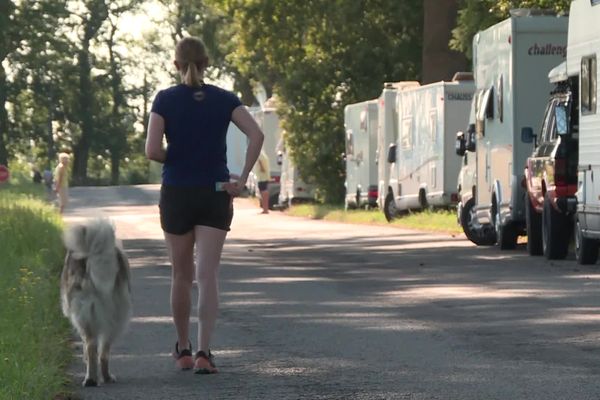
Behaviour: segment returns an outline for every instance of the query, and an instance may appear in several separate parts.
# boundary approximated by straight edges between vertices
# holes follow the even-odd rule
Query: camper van
[[[262,107],[253,109],[251,113],[264,134],[263,150],[269,159],[269,164],[271,179],[268,186],[269,194],[269,203],[270,207],[278,203],[280,188],[281,166],[277,161],[277,147],[281,138],[281,132],[280,119],[276,111],[274,100],[268,99]],[[249,179],[250,192],[258,194],[258,183],[252,173]]]
[[[346,190],[345,201],[345,208],[375,207],[377,203],[377,165],[376,160],[378,103],[377,99],[348,105],[344,109],[345,140],[346,146],[345,156],[346,170],[346,177],[345,186]]]
[[[474,94],[469,115],[469,122],[466,130],[457,132],[456,139],[456,154],[461,157],[461,168],[458,176],[457,185],[458,200],[457,209],[457,222],[462,228],[467,238],[477,245],[495,245],[495,234],[490,235],[482,226],[478,225],[478,221],[472,217],[472,210],[474,206],[474,192],[476,185],[476,139],[475,124],[476,114],[475,105],[478,104],[478,98],[481,94],[480,90]]]
[[[380,210],[382,210],[388,222],[392,220],[397,212],[393,201],[385,202],[386,196],[390,191],[389,184],[389,178],[390,170],[387,161],[388,149],[396,142],[397,136],[396,93],[399,91],[413,87],[417,87],[421,84],[415,81],[404,81],[400,82],[390,82],[384,83],[384,88],[378,100],[378,116],[376,160],[378,181],[377,190],[377,204]]]
[[[241,175],[245,163],[247,143],[247,138],[233,122],[230,122],[226,136],[226,143],[227,149],[226,153],[228,170],[229,169],[231,175],[237,176]]]
[[[571,3],[570,14],[571,22],[568,35],[567,68],[568,75],[579,75],[579,138],[576,217],[574,225],[575,247],[577,261],[582,264],[593,264],[597,261],[600,236],[600,112],[597,106],[597,101],[600,96],[598,82],[599,77],[597,64],[600,54],[600,0],[575,0]]]
[[[277,147],[277,162],[281,168],[280,190],[277,203],[280,208],[284,208],[296,203],[315,200],[315,185],[304,181],[298,168],[294,163],[287,149],[285,142],[285,133],[283,131]]]
[[[407,210],[454,206],[458,200],[456,189],[457,178],[462,164],[455,154],[455,133],[467,125],[474,89],[473,75],[461,73],[456,75],[452,82],[439,82],[412,88],[397,92],[396,101],[398,135],[396,143],[389,148],[388,161],[390,168],[389,185],[386,202],[394,201],[394,208],[399,212]]]
[[[481,92],[475,103],[476,117],[476,186],[473,190],[474,200],[471,219],[482,231],[482,235],[487,235],[503,249],[515,248],[518,235],[525,234],[525,189],[523,185],[523,169],[527,158],[532,152],[533,144],[522,141],[520,128],[529,127],[538,132],[545,104],[552,87],[547,77],[550,70],[565,58],[566,52],[568,18],[544,14],[539,11],[519,9],[511,11],[511,17],[475,35],[473,42],[473,58],[476,89]]]

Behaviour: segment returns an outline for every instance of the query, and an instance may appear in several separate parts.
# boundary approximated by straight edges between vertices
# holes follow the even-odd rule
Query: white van
[[[439,82],[398,91],[396,97],[398,135],[397,142],[389,149],[390,177],[386,203],[393,201],[396,211],[454,206],[458,201],[456,185],[461,165],[460,159],[456,157],[455,148],[456,132],[464,128],[468,123],[469,114],[475,86],[471,74],[455,74],[455,79],[450,82]]]
[[[566,52],[568,18],[543,14],[539,11],[520,9],[511,11],[511,17],[475,35],[473,42],[473,58],[476,88],[482,95],[477,96],[476,113],[476,186],[474,190],[474,203],[471,220],[485,232],[503,249],[515,248],[518,235],[525,234],[525,199],[526,191],[523,185],[525,161],[532,151],[532,143],[524,143],[521,138],[521,128],[530,127],[538,133],[547,98],[553,87],[548,80],[548,72],[565,58]]]
[[[597,261],[600,236],[600,115],[597,104],[600,94],[598,84],[599,79],[597,62],[600,57],[600,0],[575,0],[571,3],[570,12],[570,23],[568,35],[567,64],[567,74],[572,75],[579,75],[579,135],[577,199],[577,210],[575,220],[575,247],[577,261],[582,264],[592,264]]]
[[[346,190],[345,201],[345,208],[375,207],[377,203],[377,165],[376,160],[378,104],[377,99],[348,105],[344,108],[344,118],[346,150],[344,155],[346,166],[346,175],[345,186]]]
[[[227,160],[227,164],[230,174],[239,176],[242,172],[245,163],[247,144],[248,143],[247,138],[235,124],[231,122],[228,127],[228,130],[226,136],[226,143],[227,149],[226,154]]]
[[[281,128],[280,119],[276,111],[273,100],[269,99],[265,103],[263,107],[254,109],[251,113],[264,134],[263,150],[269,159],[269,164],[271,179],[268,186],[269,196],[269,202],[270,206],[277,204],[280,191],[281,166],[277,161],[278,156],[277,147],[281,139]],[[253,172],[249,178],[250,194],[258,194],[258,183],[255,178]]]
[[[315,200],[315,185],[304,181],[301,177],[301,173],[294,163],[286,148],[284,136],[284,132],[277,147],[278,149],[277,163],[281,166],[280,190],[278,200],[278,207],[284,208],[296,203]]]
[[[397,137],[397,127],[396,96],[398,92],[413,87],[417,87],[421,85],[415,81],[403,81],[399,82],[388,82],[384,83],[383,91],[378,99],[378,113],[377,142],[376,157],[378,182],[377,187],[377,206],[381,209],[389,222],[396,213],[394,202],[385,203],[386,196],[390,192],[389,181],[390,170],[387,161],[389,147],[396,143]]]

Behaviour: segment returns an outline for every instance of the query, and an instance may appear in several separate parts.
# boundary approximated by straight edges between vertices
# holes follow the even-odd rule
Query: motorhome
[[[462,228],[467,238],[478,245],[491,245],[495,244],[495,235],[491,237],[478,225],[477,220],[472,218],[472,210],[474,206],[474,189],[476,186],[476,155],[475,151],[476,147],[475,124],[476,114],[475,105],[479,103],[477,98],[481,95],[480,91],[474,94],[469,115],[469,122],[466,130],[457,132],[456,141],[456,154],[461,157],[461,168],[458,176],[457,185],[458,200],[457,209],[457,222]]]
[[[397,136],[396,96],[398,91],[421,85],[415,81],[402,81],[400,82],[386,82],[378,99],[378,117],[376,158],[378,182],[377,191],[377,204],[379,209],[383,211],[386,218],[389,222],[395,216],[396,212],[393,202],[385,203],[386,195],[390,192],[389,183],[389,177],[390,171],[387,159],[388,149],[396,142]]]
[[[237,176],[241,175],[245,163],[247,143],[247,138],[235,124],[231,122],[229,125],[226,136],[226,143],[227,149],[226,154],[227,160],[227,164],[230,174]]]
[[[281,171],[280,190],[278,200],[278,206],[284,208],[296,203],[315,200],[315,185],[304,181],[301,175],[301,172],[295,164],[288,151],[283,134],[278,147],[278,156],[277,161],[281,166]]]
[[[568,35],[567,64],[567,75],[579,75],[579,143],[577,189],[576,196],[577,200],[575,222],[575,242],[576,258],[580,264],[594,264],[597,260],[600,234],[600,116],[596,101],[600,96],[598,84],[599,79],[597,61],[600,57],[600,0],[575,0],[571,3],[570,12],[570,23]]]
[[[393,207],[399,212],[407,210],[454,206],[458,200],[456,189],[457,178],[462,164],[455,154],[455,133],[467,125],[473,95],[475,86],[471,74],[460,73],[450,82],[438,82],[397,92],[396,101],[398,135],[396,143],[389,149],[388,161],[390,168],[389,188],[386,198],[386,203],[394,202]]]
[[[346,150],[344,155],[346,166],[346,175],[345,186],[346,190],[345,201],[345,208],[377,207],[377,165],[376,161],[378,104],[378,100],[373,100],[347,105],[344,110],[344,118]]]
[[[278,203],[280,188],[281,166],[277,161],[277,147],[281,139],[281,134],[282,130],[279,116],[276,110],[275,100],[271,98],[267,100],[263,106],[259,108],[255,108],[251,113],[264,134],[263,150],[269,159],[269,163],[271,178],[268,186],[269,194],[269,201],[270,207]],[[249,185],[253,187],[250,188],[251,193],[258,193],[257,183],[252,174]]]
[[[503,249],[515,248],[518,235],[525,234],[525,189],[523,185],[523,170],[527,157],[532,153],[532,144],[523,142],[520,128],[529,127],[538,132],[547,97],[553,88],[547,77],[550,70],[566,57],[568,17],[548,15],[540,11],[520,9],[512,11],[509,18],[475,35],[473,42],[473,66],[476,88],[482,95],[477,96],[476,113],[476,186],[473,190],[474,196],[471,221]]]

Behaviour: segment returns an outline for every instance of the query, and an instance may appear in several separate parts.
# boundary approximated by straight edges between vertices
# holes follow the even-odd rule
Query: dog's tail
[[[74,225],[67,230],[64,237],[64,242],[67,249],[72,252],[72,258],[86,260],[86,268],[91,280],[96,288],[104,292],[110,292],[114,286],[115,280],[119,269],[117,261],[117,254],[114,227],[111,222],[106,219],[98,218],[83,224]]]

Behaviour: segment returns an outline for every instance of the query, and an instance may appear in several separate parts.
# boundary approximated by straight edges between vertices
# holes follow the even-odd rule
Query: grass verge
[[[456,221],[456,213],[444,210],[426,211],[409,213],[399,216],[391,223],[387,222],[383,213],[378,210],[346,210],[341,206],[336,206],[316,204],[303,204],[293,206],[286,211],[287,215],[347,223],[386,225],[428,231],[449,233],[452,234],[461,234],[462,230]]]
[[[59,277],[64,253],[61,238],[63,226],[60,216],[52,207],[43,201],[44,191],[42,186],[26,183],[15,179],[0,186],[0,399],[53,399],[65,392],[67,383],[66,367],[72,358],[69,344],[70,332],[68,321],[61,315],[59,303]]]

